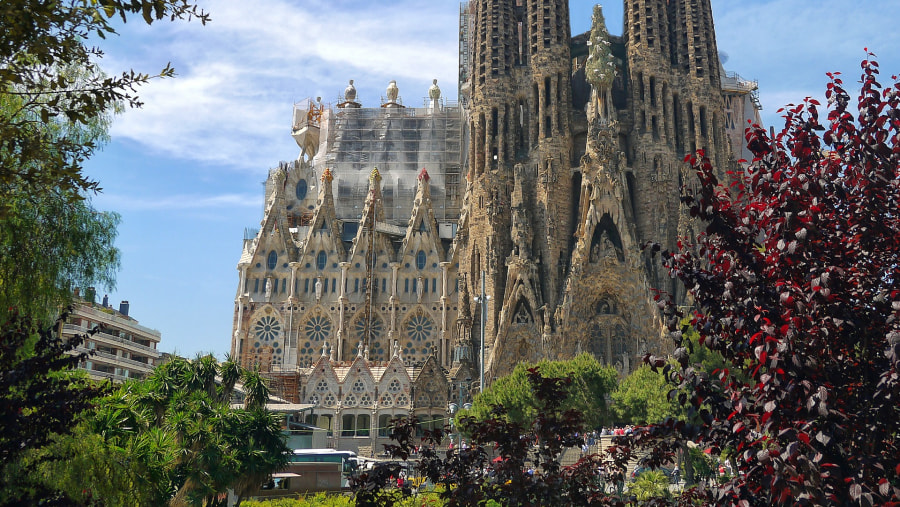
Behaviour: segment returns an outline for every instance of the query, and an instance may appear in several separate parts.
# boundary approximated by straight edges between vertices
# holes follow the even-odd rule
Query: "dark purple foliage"
[[[37,330],[31,319],[13,312],[0,331],[0,459],[1,469],[17,462],[25,452],[42,447],[56,434],[65,434],[73,430],[75,418],[83,411],[93,406],[97,397],[106,392],[107,386],[91,385],[60,373],[75,368],[87,354],[71,354],[85,337],[79,336],[67,341],[61,340],[56,330],[66,318],[64,313],[55,326]],[[8,493],[0,502],[11,501],[13,505],[36,504],[40,500],[41,505],[66,505],[70,502],[59,493],[47,491],[39,484],[24,484],[30,477],[17,475],[28,470],[13,472],[7,469],[0,476],[0,487]],[[16,500],[17,495],[26,495]]]
[[[671,380],[690,394],[683,400],[695,423],[654,429],[663,435],[685,435],[715,450],[733,449],[740,475],[712,492],[708,500],[718,505],[899,505],[900,499],[900,319],[900,82],[883,87],[878,82],[878,65],[872,58],[864,60],[856,114],[849,110],[851,101],[838,74],[831,74],[827,89],[829,128],[819,124],[819,103],[810,98],[785,110],[785,128],[771,140],[759,125],[747,128],[746,138],[755,158],[727,189],[720,184],[708,160],[700,155],[687,159],[701,179],[696,189],[686,189],[682,201],[706,227],[694,244],[679,244],[680,252],[662,254],[669,271],[686,285],[695,303],[691,324],[699,332],[702,344],[721,353],[733,367],[708,375],[690,365],[686,354],[677,354],[679,367],[664,366],[655,356],[644,359],[663,368]],[[679,312],[671,303],[666,310],[676,348],[690,346],[681,339]]]

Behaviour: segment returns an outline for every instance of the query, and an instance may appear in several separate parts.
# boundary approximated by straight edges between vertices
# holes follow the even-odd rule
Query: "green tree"
[[[678,400],[681,391],[673,389],[662,373],[647,365],[642,365],[620,382],[611,396],[613,403],[613,409],[619,421],[630,424],[653,424],[661,422],[668,418],[684,420],[687,415]],[[699,334],[691,327],[689,319],[684,319],[682,331],[685,347],[675,353],[687,355],[689,364],[710,375],[715,375],[728,366],[720,353],[707,347],[701,346],[699,342]]]
[[[73,287],[101,285],[112,289],[120,255],[112,245],[120,217],[111,213],[98,213],[84,200],[100,187],[82,174],[82,165],[108,138],[107,133],[113,112],[124,105],[140,106],[135,88],[151,76],[130,71],[119,77],[109,77],[100,69],[101,49],[85,44],[90,36],[115,34],[112,23],[116,19],[123,21],[139,13],[148,24],[165,17],[172,19],[198,16],[204,23],[209,17],[185,0],[69,0],[58,2],[35,0],[9,0],[0,4],[0,123],[0,305],[0,322],[12,305],[36,319],[52,320]],[[158,75],[172,76],[169,66]]]
[[[613,409],[618,421],[630,424],[647,424],[658,423],[668,418],[683,418],[685,414],[674,397],[669,397],[672,387],[661,373],[654,371],[647,365],[642,365],[622,380],[612,393]]]
[[[99,390],[71,379],[68,370],[83,357],[70,354],[81,339],[63,344],[48,324],[64,305],[73,286],[111,285],[120,254],[112,247],[118,215],[97,213],[85,199],[100,186],[82,173],[82,164],[106,139],[110,116],[119,105],[140,106],[136,88],[151,76],[131,71],[109,78],[100,69],[101,49],[86,44],[92,34],[102,37],[115,33],[111,23],[141,15],[147,24],[160,19],[189,19],[197,15],[204,24],[209,17],[186,0],[7,0],[0,3],[0,127],[0,322],[3,336],[0,375],[0,430],[2,478],[0,492],[0,503],[31,504],[72,500],[34,481],[34,463],[43,463],[52,458],[43,454],[40,461],[24,462],[24,453],[41,453],[48,442],[71,431],[74,418],[89,406]],[[172,76],[173,70],[167,66],[158,76]]]
[[[120,252],[114,245],[120,216],[115,213],[100,213],[90,206],[89,201],[73,201],[61,192],[49,192],[38,195],[29,195],[23,191],[7,197],[7,215],[0,220],[0,320],[4,318],[12,307],[42,323],[51,322],[62,307],[70,303],[73,288],[99,286],[110,288],[115,286],[115,274],[120,264]]]
[[[528,426],[533,422],[538,410],[536,401],[531,385],[528,381],[528,370],[537,366],[543,374],[549,377],[569,378],[572,382],[567,389],[568,394],[563,406],[563,410],[576,409],[584,416],[585,426],[589,428],[598,427],[611,421],[606,399],[616,386],[617,372],[613,367],[601,365],[591,354],[584,353],[571,360],[563,361],[542,361],[536,365],[525,362],[519,363],[510,374],[497,380],[485,391],[476,396],[471,409],[460,411],[457,420],[467,416],[473,416],[478,420],[485,420],[493,417],[494,406],[504,406],[506,420]]]
[[[265,481],[271,473],[285,466],[287,449],[278,419],[264,408],[268,397],[267,389],[256,388],[247,394],[247,408],[231,408],[235,382],[229,385],[216,380],[235,372],[244,385],[265,385],[259,373],[244,370],[230,362],[219,364],[209,355],[192,360],[176,359],[159,367],[144,381],[129,381],[99,402],[98,407],[84,422],[77,437],[62,439],[47,453],[59,459],[45,460],[41,473],[48,485],[62,490],[81,501],[95,500],[107,505],[213,505],[220,494],[231,488],[240,496]],[[70,463],[82,463],[80,468],[72,468]],[[76,439],[91,443],[82,447]]]
[[[63,186],[42,186],[14,177],[15,171],[6,171],[7,165],[17,161],[4,160],[9,151],[0,149],[0,156],[4,169],[0,178],[0,321],[12,307],[40,321],[50,322],[62,307],[70,302],[72,288],[96,286],[114,287],[115,273],[119,266],[119,252],[113,245],[120,216],[113,213],[98,213],[82,195],[72,196],[77,190]],[[27,122],[29,139],[37,137],[43,140],[48,150],[53,143],[62,138],[74,143],[98,146],[106,141],[112,110],[102,111],[80,123],[53,118],[45,122],[28,109],[26,96],[1,92],[6,88],[0,87],[0,121],[17,118]],[[72,66],[60,66],[57,72],[74,82],[90,81],[84,69]]]
[[[9,320],[3,323],[0,339],[0,505],[30,505],[53,499],[62,501],[66,498],[54,488],[45,486],[33,478],[33,465],[23,460],[24,456],[47,445],[55,435],[67,434],[73,427],[77,416],[91,407],[95,398],[105,392],[105,387],[92,384],[83,375],[73,371],[84,356],[71,354],[84,338],[80,337],[65,342],[60,339],[55,326],[38,327],[31,318],[12,313]]]

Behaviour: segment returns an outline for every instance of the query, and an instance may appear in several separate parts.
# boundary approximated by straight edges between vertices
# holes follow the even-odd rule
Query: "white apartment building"
[[[90,336],[77,348],[77,352],[94,352],[81,365],[82,369],[86,370],[92,378],[100,380],[109,378],[116,382],[121,382],[127,379],[144,379],[160,361],[161,353],[156,349],[162,337],[159,331],[140,325],[136,320],[128,316],[129,304],[126,300],[121,302],[119,311],[112,308],[105,297],[102,305],[83,301],[76,303],[62,327],[62,337],[66,338],[86,333],[99,325],[99,331]]]

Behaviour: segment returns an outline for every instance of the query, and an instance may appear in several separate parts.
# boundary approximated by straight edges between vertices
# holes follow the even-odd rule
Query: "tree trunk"
[[[682,465],[683,475],[685,479],[685,487],[688,488],[694,484],[693,477],[693,464],[690,449],[685,442],[679,442],[679,446],[681,450],[682,458]]]

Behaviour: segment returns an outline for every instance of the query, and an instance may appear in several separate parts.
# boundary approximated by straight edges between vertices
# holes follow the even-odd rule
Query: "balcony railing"
[[[88,353],[93,352],[92,359],[98,359],[102,362],[108,364],[121,367],[124,366],[132,370],[143,373],[147,373],[153,370],[154,366],[127,358],[94,349],[92,350],[82,346],[78,346],[76,350],[79,352]]]
[[[98,332],[93,334],[91,338],[100,342],[117,345],[121,348],[131,351],[132,350],[144,352],[154,359],[158,358],[162,355],[157,349],[136,343],[136,342],[102,332]],[[68,324],[64,324],[63,329],[64,333],[69,332],[75,334],[86,334],[88,330],[79,326]]]
[[[122,375],[89,369],[84,369],[92,378],[99,379],[111,379],[118,382],[124,382],[130,378]]]

